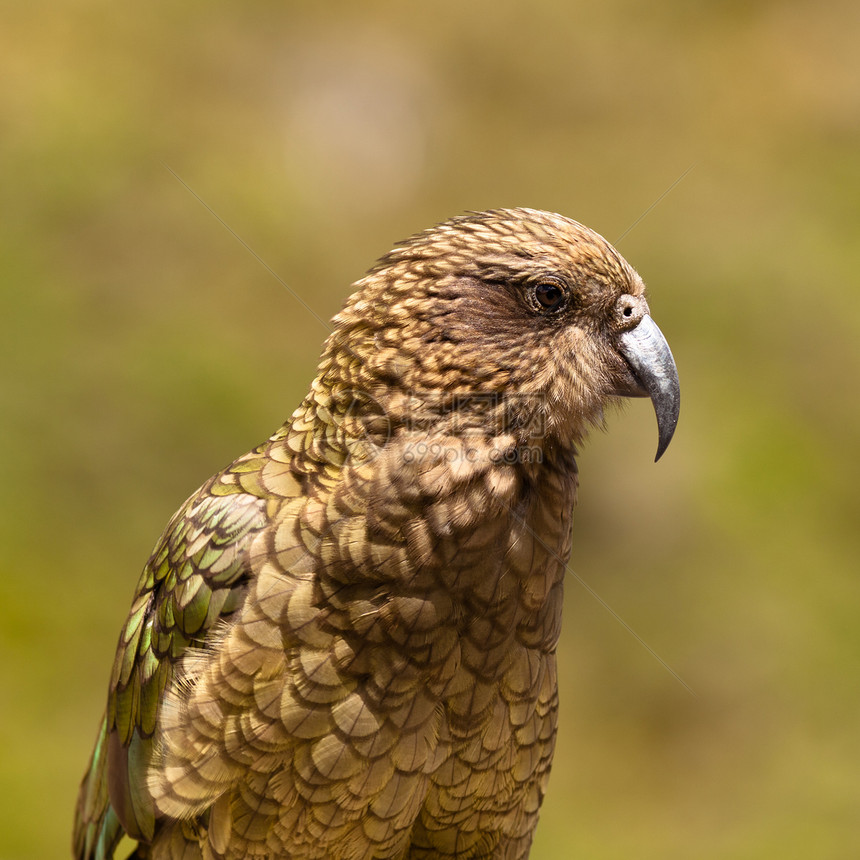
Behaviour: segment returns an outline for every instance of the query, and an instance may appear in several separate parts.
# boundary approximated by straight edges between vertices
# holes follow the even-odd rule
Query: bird
[[[272,436],[205,482],[169,521],[144,568],[117,645],[103,720],[79,791],[72,842],[77,860],[106,860],[130,836],[133,858],[156,860],[447,858],[527,858],[552,764],[558,713],[557,647],[578,480],[577,455],[589,429],[605,426],[604,410],[625,397],[650,397],[657,418],[659,460],[674,435],[680,408],[679,378],[669,345],[651,316],[642,278],[602,236],[574,220],[549,212],[513,207],[458,215],[397,244],[356,281],[325,342],[316,376],[298,408]]]

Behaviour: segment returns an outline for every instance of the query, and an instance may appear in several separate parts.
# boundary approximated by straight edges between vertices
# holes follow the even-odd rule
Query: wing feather
[[[129,615],[119,637],[106,708],[93,753],[79,792],[74,835],[74,856],[80,860],[110,858],[124,832],[137,839],[151,840],[155,829],[155,809],[146,789],[145,773],[152,755],[153,738],[166,689],[171,684],[177,663],[190,647],[202,647],[221,619],[233,614],[242,605],[250,575],[248,550],[255,534],[268,525],[269,501],[280,494],[267,490],[258,476],[265,462],[260,448],[239,460],[198,489],[171,519],[142,572]]]

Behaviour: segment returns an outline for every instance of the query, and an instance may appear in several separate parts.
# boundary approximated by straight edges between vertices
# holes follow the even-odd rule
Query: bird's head
[[[335,330],[327,343],[321,373],[330,375],[329,388],[361,390],[385,415],[389,425],[466,430],[490,434],[513,433],[522,442],[574,447],[592,424],[601,424],[606,402],[618,396],[651,396],[658,419],[660,457],[672,437],[678,417],[679,389],[676,369],[668,345],[650,316],[642,279],[607,241],[587,227],[559,215],[524,208],[472,214],[451,219],[396,246],[367,273],[335,321]]]

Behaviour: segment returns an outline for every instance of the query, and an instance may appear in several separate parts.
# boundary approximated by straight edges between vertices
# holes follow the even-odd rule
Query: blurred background
[[[860,4],[847,0],[692,4],[680,0],[583,2],[202,2],[33,2],[0,5],[0,280],[3,334],[0,373],[0,656],[0,859],[68,857],[73,804],[102,710],[115,641],[142,564],[169,516],[201,481],[271,433],[308,389],[326,330],[304,305],[326,320],[338,310],[354,280],[395,241],[463,210],[520,205],[559,211],[590,225],[618,245],[649,285],[652,310],[673,348],[684,389],[680,426],[666,457],[655,467],[656,426],[647,401],[611,415],[580,456],[581,484],[560,660],[563,710],[556,762],[533,853],[537,860],[659,858],[855,858],[860,855],[860,602],[858,509],[860,186]]]

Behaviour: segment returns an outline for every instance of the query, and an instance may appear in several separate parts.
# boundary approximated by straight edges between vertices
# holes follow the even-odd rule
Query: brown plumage
[[[206,482],[171,520],[144,571],[117,653],[104,723],[79,797],[74,844],[77,858],[110,857],[124,831],[139,841],[139,858],[274,857],[341,860],[448,857],[524,858],[528,853],[552,760],[557,714],[556,650],[576,488],[576,448],[612,396],[652,395],[664,450],[677,420],[677,378],[668,348],[649,316],[641,278],[601,236],[561,216],[529,210],[501,210],[452,219],[397,246],[369,271],[337,317],[310,392],[286,424],[267,441]]]

